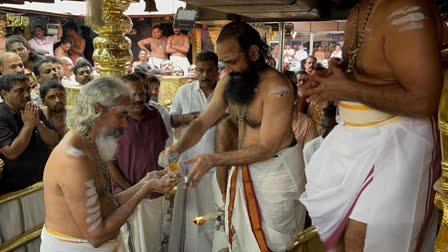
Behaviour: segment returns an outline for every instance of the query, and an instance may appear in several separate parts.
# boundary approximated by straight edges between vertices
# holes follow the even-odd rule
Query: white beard
[[[96,144],[98,149],[99,155],[103,162],[108,163],[115,160],[116,154],[117,154],[119,137],[101,132],[96,138]]]

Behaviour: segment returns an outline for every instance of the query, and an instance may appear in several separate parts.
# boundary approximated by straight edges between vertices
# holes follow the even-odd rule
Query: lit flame
[[[193,221],[193,223],[197,225],[201,225],[205,223],[205,222],[210,220],[212,218],[209,216],[200,216],[196,217]]]

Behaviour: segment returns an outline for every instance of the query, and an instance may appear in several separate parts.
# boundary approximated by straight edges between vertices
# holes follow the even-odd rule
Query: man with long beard
[[[187,73],[190,63],[186,55],[190,48],[189,40],[188,36],[183,34],[179,28],[173,28],[174,35],[169,36],[167,40],[166,51],[170,56],[170,60],[173,64],[174,67],[180,67],[184,73]]]
[[[338,105],[340,118],[339,123],[325,139],[308,164],[306,170],[307,183],[305,192],[300,199],[305,206],[327,250],[335,248],[339,251],[397,251],[431,251],[437,222],[432,211],[434,203],[432,187],[440,168],[437,125],[432,117],[437,111],[442,84],[440,59],[441,27],[440,14],[434,2],[423,0],[362,0],[355,2],[347,21],[345,37],[352,39],[344,43],[343,56],[346,65],[338,64],[336,58],[331,60],[328,70],[320,70],[311,76],[311,81],[299,88],[301,95],[316,104],[333,102]],[[347,4],[354,1],[340,1]]]
[[[123,86],[119,81],[103,77],[95,80],[83,87],[75,100],[72,108],[67,115],[67,125],[70,130],[60,143],[53,151],[47,163],[43,177],[46,215],[45,225],[41,235],[41,252],[54,251],[116,251],[120,247],[118,237],[120,228],[131,214],[140,201],[150,192],[166,193],[172,189],[171,184],[155,178],[166,172],[157,172],[149,173],[141,180],[130,188],[116,195],[112,195],[111,176],[106,164],[115,158],[119,137],[127,126],[127,112],[131,102],[129,89]]]
[[[226,199],[226,231],[232,251],[284,251],[294,243],[296,232],[303,230],[305,211],[297,199],[304,190],[305,178],[300,146],[296,144],[293,132],[291,128],[294,97],[292,86],[284,76],[267,65],[265,60],[269,54],[269,48],[261,39],[257,31],[248,24],[240,22],[232,22],[223,27],[217,41],[217,53],[226,67],[229,77],[224,78],[217,86],[212,100],[196,120],[192,121],[186,132],[173,148],[162,153],[159,158],[160,163],[166,163],[196,144],[205,132],[216,123],[228,107],[238,127],[238,149],[234,151],[197,155],[183,162],[186,164],[194,164],[189,172],[185,187],[194,187],[211,168],[217,166],[235,166],[230,173]]]

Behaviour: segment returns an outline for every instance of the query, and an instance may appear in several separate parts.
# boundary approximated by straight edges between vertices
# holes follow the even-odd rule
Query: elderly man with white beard
[[[166,193],[172,189],[170,183],[164,181],[165,177],[157,179],[167,173],[162,171],[148,173],[145,177],[132,187],[116,195],[112,195],[111,176],[106,164],[114,159],[117,151],[119,137],[127,126],[127,112],[131,104],[130,91],[117,80],[105,77],[96,79],[83,87],[74,102],[73,107],[67,114],[67,126],[70,130],[51,154],[46,166],[43,179],[46,216],[45,224],[41,236],[41,251],[45,252],[50,251],[120,251],[120,241],[119,236],[120,228],[132,213],[140,201],[150,192]]]

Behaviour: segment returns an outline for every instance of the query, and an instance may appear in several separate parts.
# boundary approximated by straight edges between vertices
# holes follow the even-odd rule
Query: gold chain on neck
[[[354,67],[358,56],[359,50],[364,39],[366,28],[371,16],[372,13],[373,15],[372,9],[374,1],[375,0],[370,0],[368,6],[367,11],[365,16],[361,33],[358,36],[358,18],[360,10],[359,6],[357,7],[357,11],[354,17],[353,32],[351,44],[348,54],[349,62],[348,67],[345,74],[352,73]]]
[[[238,108],[237,117],[237,127],[240,128],[240,125],[243,121],[245,117],[247,109],[247,105],[243,105],[242,108]]]

